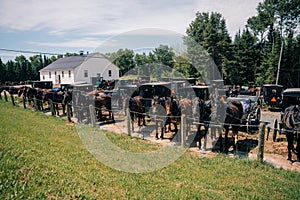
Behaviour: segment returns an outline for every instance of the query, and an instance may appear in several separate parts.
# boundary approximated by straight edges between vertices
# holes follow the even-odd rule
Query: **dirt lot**
[[[287,143],[285,139],[285,135],[278,135],[275,143],[272,139],[273,131],[271,130],[268,140],[265,140],[264,161],[270,163],[276,167],[288,170],[294,170],[300,172],[300,163],[287,161]],[[257,159],[257,146],[258,142],[257,138],[257,134],[249,135],[243,132],[239,132],[239,137],[238,146],[243,149],[238,152],[239,156],[243,157],[247,157],[250,159]],[[155,135],[154,126],[150,124],[147,126],[139,129],[135,123],[135,130],[132,134],[133,136],[148,140],[152,142],[168,145],[174,143],[168,138],[172,138],[172,134],[168,133],[164,136],[168,139],[158,140],[155,139]],[[116,123],[102,123],[100,126],[101,129],[110,131],[118,133],[127,133],[127,126],[124,114],[116,115]],[[261,121],[265,121],[270,122],[269,127],[273,127],[273,123],[275,119],[280,119],[280,112],[273,112],[262,110]],[[218,152],[214,151],[214,149],[208,147],[209,150],[204,151],[195,146],[190,147],[190,151],[193,155],[200,156],[208,156],[208,157],[217,155]],[[229,156],[233,156],[237,154],[235,150],[230,152]],[[295,161],[296,159],[295,155],[293,155],[293,160]],[[268,137],[266,132],[265,139]],[[214,146],[218,146],[218,142],[217,144]]]

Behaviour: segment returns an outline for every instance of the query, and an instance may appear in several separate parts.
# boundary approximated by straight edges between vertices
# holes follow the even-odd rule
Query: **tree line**
[[[266,0],[259,3],[257,7],[257,15],[250,17],[244,29],[237,32],[233,39],[229,36],[225,20],[221,14],[216,12],[207,13],[203,12],[197,12],[195,18],[187,27],[184,42],[187,47],[187,54],[176,55],[174,50],[170,46],[162,45],[147,53],[136,54],[133,50],[127,49],[120,49],[116,52],[105,54],[114,64],[120,68],[120,76],[129,74],[138,75],[149,75],[151,70],[151,76],[174,76],[174,71],[180,73],[186,77],[190,77],[201,78],[205,73],[200,66],[204,68],[210,67],[206,54],[211,58],[226,84],[230,84],[256,86],[268,83],[276,83],[284,85],[286,87],[300,87],[300,37],[299,33],[300,23],[300,5],[298,0]],[[39,80],[38,71],[60,57],[54,56],[50,58],[40,55],[30,57],[28,61],[24,56],[19,56],[13,61],[9,61],[5,64],[0,61],[0,67],[1,81]],[[189,38],[201,46],[205,51],[199,51],[189,40]],[[161,68],[160,65],[168,66],[168,68]],[[77,54],[67,54],[67,56]]]

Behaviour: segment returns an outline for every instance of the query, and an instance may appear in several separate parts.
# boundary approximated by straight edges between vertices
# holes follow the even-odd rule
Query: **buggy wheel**
[[[277,141],[276,140],[278,129],[279,125],[278,127],[278,121],[276,118],[274,121],[274,125],[273,128],[274,126],[273,133],[273,142]]]
[[[251,119],[251,115],[250,113],[247,117],[246,128],[248,130],[246,130],[248,134],[252,134],[253,129],[252,129],[251,125],[252,125],[251,121],[252,117]]]
[[[255,118],[257,122],[257,124],[258,126],[261,118],[261,108],[257,108],[255,112]]]

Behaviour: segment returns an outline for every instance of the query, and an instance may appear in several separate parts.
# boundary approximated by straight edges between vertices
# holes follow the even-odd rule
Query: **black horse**
[[[156,135],[155,138],[158,139],[158,128],[160,123],[161,134],[160,138],[163,139],[164,137],[165,126],[166,116],[167,118],[165,107],[165,103],[163,98],[158,98],[160,97],[156,96],[152,98],[151,116],[151,121],[155,122]]]
[[[222,109],[226,108],[226,114],[224,123],[225,135],[225,147],[224,152],[227,153],[228,153],[229,145],[228,136],[230,125],[232,128],[232,132],[234,139],[234,146],[233,144],[234,148],[238,140],[238,133],[241,122],[241,121],[243,114],[243,107],[240,101],[234,100],[229,100],[226,105],[220,101],[223,105],[221,109],[224,108]],[[222,137],[222,133],[220,136],[220,147],[221,153],[223,150]]]
[[[198,122],[197,126],[197,130],[196,135],[194,139],[194,141],[199,143],[199,148],[201,148],[201,140],[204,138],[206,138],[208,131],[211,119],[211,115],[212,111],[211,101],[209,101],[205,102],[204,100],[197,97],[194,97],[192,101],[192,107],[193,111],[192,111],[194,119]]]
[[[144,101],[143,97],[139,96],[134,96],[136,97],[130,97],[129,100],[129,106],[131,122],[132,127],[132,131],[134,131],[134,121],[136,117],[138,120],[138,126],[141,127],[142,125],[146,126],[145,117],[145,108]],[[142,122],[144,124],[141,124],[141,120]]]
[[[59,116],[59,105],[61,105],[63,112],[64,116],[66,113],[66,100],[69,98],[66,98],[65,92],[59,91],[60,92],[50,90],[45,92],[43,102],[48,102],[49,106],[50,106],[51,102],[53,106],[53,114]]]
[[[31,105],[34,101],[36,102],[32,105],[37,107],[36,108],[36,109],[41,111],[45,109],[43,107],[44,95],[44,91],[41,89],[37,88],[33,88],[25,86],[23,88],[19,90],[18,94],[19,98],[22,94],[23,96],[23,101],[28,101],[29,105]]]
[[[284,115],[282,117],[283,128],[285,129],[285,132],[288,144],[288,160],[292,161],[292,152],[296,154],[297,156],[297,161],[300,162],[300,106],[298,105],[291,105],[285,109]],[[295,150],[294,143],[293,143],[296,137],[297,145]]]
[[[110,119],[114,121],[114,115],[112,111],[112,100],[111,95],[110,95],[103,93],[96,96],[95,97],[95,105],[96,113],[98,120],[102,120],[106,119],[104,117],[103,111],[107,111]]]

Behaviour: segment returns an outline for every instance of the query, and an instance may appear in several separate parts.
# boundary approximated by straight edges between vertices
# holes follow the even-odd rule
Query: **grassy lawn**
[[[221,155],[214,158],[198,158],[187,153],[175,162],[161,170],[149,173],[136,174],[126,173],[109,168],[94,158],[84,147],[76,131],[75,127],[69,124],[65,119],[53,117],[19,107],[14,107],[9,103],[0,100],[0,199],[126,199],[300,199],[300,173],[276,169],[270,165],[244,159],[234,159]],[[151,151],[160,147],[157,145],[148,144],[149,142],[131,138],[127,136],[107,132],[106,134],[114,143],[123,148],[138,152]]]

